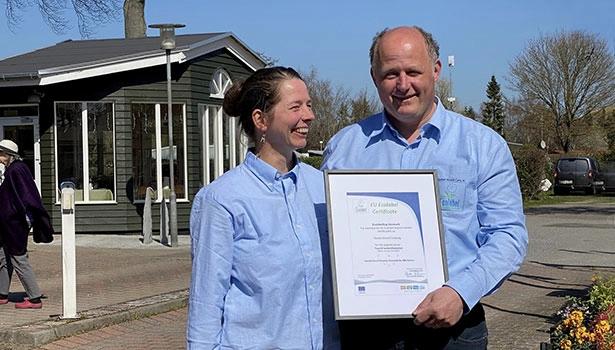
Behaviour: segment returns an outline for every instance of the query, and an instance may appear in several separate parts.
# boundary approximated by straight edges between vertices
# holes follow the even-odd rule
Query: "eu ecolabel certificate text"
[[[426,269],[425,253],[420,220],[420,211],[418,193],[356,192],[347,192],[348,221],[351,245],[352,269],[355,295],[402,295],[420,292],[424,292],[428,285]]]

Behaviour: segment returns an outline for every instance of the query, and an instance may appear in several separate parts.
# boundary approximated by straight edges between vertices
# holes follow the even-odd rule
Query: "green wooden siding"
[[[78,204],[75,211],[77,232],[124,233],[133,233],[142,232],[141,218],[137,213],[136,207],[127,199],[125,187],[132,174],[132,125],[130,111],[131,103],[155,103],[166,104],[167,100],[165,66],[161,66],[35,88],[45,94],[40,106],[39,118],[41,142],[41,189],[45,206],[49,209],[55,229],[61,232],[61,219],[60,208],[56,201],[57,181],[55,177],[55,147],[53,131],[54,102],[77,101],[94,102],[98,101],[113,102],[115,114],[115,142],[116,204]],[[174,64],[172,68],[172,93],[173,103],[182,103],[186,105],[186,147],[187,153],[188,201],[178,201],[177,206],[178,228],[181,233],[187,233],[192,199],[201,187],[201,140],[198,108],[199,104],[222,105],[222,100],[210,97],[209,85],[213,74],[219,68],[225,69],[234,81],[241,79],[250,74],[251,70],[227,51],[223,49],[180,65]],[[0,104],[24,103],[32,88],[1,88],[0,93]],[[159,228],[159,204],[152,204],[154,232]]]

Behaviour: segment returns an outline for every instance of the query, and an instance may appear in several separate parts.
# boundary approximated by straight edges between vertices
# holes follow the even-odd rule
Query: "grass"
[[[615,194],[587,195],[578,195],[574,194],[570,195],[563,195],[557,196],[550,193],[538,199],[534,200],[524,200],[524,208],[528,208],[547,205],[551,205],[571,203],[581,203],[604,204],[615,204]]]

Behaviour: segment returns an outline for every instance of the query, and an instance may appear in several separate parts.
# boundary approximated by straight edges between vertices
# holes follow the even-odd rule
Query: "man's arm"
[[[476,305],[482,297],[489,294],[499,287],[501,283],[520,267],[526,253],[528,239],[523,212],[520,191],[513,160],[507,147],[503,142],[492,148],[491,156],[481,160],[478,165],[477,194],[478,198],[476,212],[480,227],[476,237],[479,247],[476,257],[462,272],[451,277],[445,286],[429,294],[414,312],[416,314],[415,323],[431,327],[445,327],[454,325],[460,318],[464,311],[468,311]]]

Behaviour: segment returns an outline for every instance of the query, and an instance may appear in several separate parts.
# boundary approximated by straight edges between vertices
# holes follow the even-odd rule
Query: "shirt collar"
[[[287,174],[282,174],[272,166],[259,158],[250,150],[247,153],[245,163],[247,167],[261,182],[267,186],[269,190],[274,190],[276,182],[289,177],[295,184],[297,181],[300,162],[294,152],[293,155],[295,165]]]

